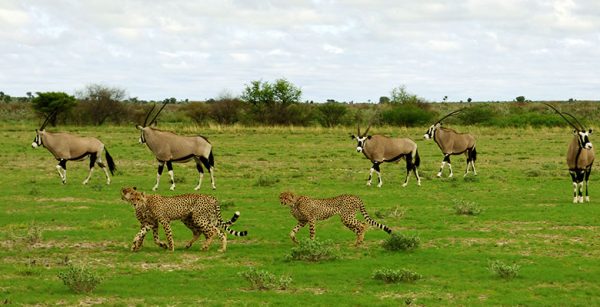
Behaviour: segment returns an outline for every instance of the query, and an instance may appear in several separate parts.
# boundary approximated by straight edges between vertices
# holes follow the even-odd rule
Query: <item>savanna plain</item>
[[[454,178],[435,178],[443,156],[434,142],[422,140],[427,128],[371,127],[371,133],[413,138],[418,144],[421,161],[422,186],[418,187],[412,174],[407,187],[403,188],[405,162],[382,164],[383,188],[365,186],[371,163],[355,150],[356,144],[349,136],[355,130],[347,128],[292,128],[202,127],[171,124],[160,127],[186,135],[203,134],[214,144],[216,190],[211,190],[208,175],[200,192],[216,196],[221,202],[224,219],[240,210],[241,216],[232,229],[249,231],[246,237],[230,237],[227,252],[219,253],[217,239],[207,251],[200,251],[203,238],[190,249],[183,248],[192,233],[178,221],[172,222],[176,250],[172,252],[159,248],[148,235],[141,251],[130,252],[132,240],[139,228],[132,206],[120,199],[120,189],[129,185],[151,194],[156,172],[156,161],[147,147],[138,143],[139,132],[132,126],[85,127],[68,126],[47,128],[101,138],[119,168],[111,185],[106,185],[103,173],[97,168],[88,186],[80,184],[87,174],[88,162],[68,162],[68,184],[61,185],[52,155],[45,148],[31,149],[37,123],[0,124],[1,143],[0,150],[0,258],[0,303],[20,305],[359,305],[540,305],[585,306],[600,305],[600,207],[599,172],[591,172],[590,203],[572,204],[572,187],[565,160],[567,144],[571,139],[570,128],[500,128],[469,126],[453,126],[457,131],[467,131],[477,136],[477,175],[464,178],[465,156],[453,156]],[[392,228],[394,232],[418,236],[421,245],[413,251],[389,251],[381,247],[389,235],[371,226],[361,247],[353,247],[355,237],[336,217],[316,224],[317,240],[330,242],[340,256],[334,260],[318,262],[291,261],[287,257],[294,246],[288,235],[296,222],[277,198],[283,190],[316,197],[329,197],[347,192],[361,197],[371,217]],[[84,266],[102,278],[102,282],[89,294],[74,294],[57,276],[69,263]],[[167,196],[192,192],[198,178],[194,164],[174,164],[177,189],[170,192],[166,170],[157,193]],[[293,279],[285,290],[254,290],[240,274],[252,267]],[[372,278],[374,270],[406,268],[423,276],[414,283],[385,283]],[[518,277],[508,280],[499,277],[489,269],[494,261],[519,265]],[[456,204],[473,203],[482,211],[477,215],[457,215]],[[307,226],[298,233],[298,238],[308,238]]]

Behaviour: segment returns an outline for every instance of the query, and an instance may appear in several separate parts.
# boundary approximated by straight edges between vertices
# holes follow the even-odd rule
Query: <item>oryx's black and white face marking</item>
[[[352,135],[351,138],[357,140],[357,146],[356,148],[357,152],[363,152],[366,141],[372,137],[370,136],[358,136]]]
[[[147,127],[143,127],[139,125],[137,125],[136,127],[139,131],[140,129],[140,134],[139,143],[141,144],[145,144],[146,142],[146,140],[144,132]]]
[[[40,146],[42,146],[42,142],[40,134],[38,130],[36,130],[36,136],[33,141],[32,144],[32,148],[36,148]]]
[[[586,149],[592,149],[593,145],[589,139],[589,135],[592,133],[592,129],[589,129],[589,131],[579,131],[575,130],[573,134],[577,135],[580,147]]]
[[[440,127],[441,124],[439,123],[437,123],[431,126],[430,127],[424,135],[424,138],[427,139],[433,139],[434,135],[436,129]]]

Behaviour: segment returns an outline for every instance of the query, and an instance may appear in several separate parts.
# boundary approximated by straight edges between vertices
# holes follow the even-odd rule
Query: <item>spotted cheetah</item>
[[[193,233],[193,239],[187,243],[186,248],[190,248],[202,233],[206,239],[202,249],[207,250],[212,241],[215,234],[221,238],[222,244],[220,251],[225,251],[227,243],[226,237],[220,228],[235,236],[247,236],[247,231],[238,232],[228,228],[239,218],[239,212],[236,212],[230,221],[224,222],[221,217],[220,207],[217,199],[212,196],[199,194],[189,194],[167,197],[143,193],[133,188],[123,188],[121,192],[122,199],[132,204],[136,210],[136,216],[141,224],[141,229],[134,239],[132,250],[137,251],[142,246],[143,240],[148,230],[152,229],[155,243],[160,246],[173,251],[174,245],[170,221],[175,220],[181,220]],[[167,236],[167,244],[159,241],[158,234],[158,227],[161,223]]]
[[[310,237],[313,241],[315,237],[315,222],[321,220],[325,220],[337,214],[339,214],[344,225],[351,230],[356,233],[357,237],[355,245],[357,246],[361,244],[364,238],[364,233],[368,226],[355,218],[356,212],[358,209],[368,223],[381,229],[391,234],[392,230],[386,226],[377,222],[370,218],[366,211],[363,203],[358,196],[344,194],[332,198],[320,199],[314,199],[307,196],[297,195],[290,192],[282,192],[279,197],[281,204],[290,207],[291,213],[299,223],[291,231],[290,236],[293,242],[298,243],[296,239],[296,233],[308,223],[310,228]]]

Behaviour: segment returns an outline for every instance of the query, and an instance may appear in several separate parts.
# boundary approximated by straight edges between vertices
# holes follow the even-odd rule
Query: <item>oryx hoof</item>
[[[212,189],[215,190],[216,190],[216,186],[214,185],[212,185]]]
[[[403,186],[401,187],[406,187],[407,185],[407,183],[405,183],[401,185]]]
[[[421,186],[421,182],[419,180],[417,183],[418,186]]]
[[[575,205],[578,201],[578,198],[576,197],[574,197],[573,202]]]
[[[583,203],[584,201],[583,195],[582,197],[581,195],[578,199],[579,203]]]
[[[200,190],[200,186],[197,186],[193,189],[196,191]]]
[[[82,182],[83,185],[87,185],[88,181],[87,180],[85,181]]]
[[[379,188],[383,187],[382,186],[382,183],[380,183],[376,186]]]
[[[176,190],[175,189],[175,187],[173,184],[169,189],[172,191]]]
[[[586,196],[585,199],[586,202],[590,202],[590,200],[589,196]]]
[[[155,185],[152,189],[152,191],[156,191],[158,187],[156,186]]]
[[[371,182],[367,182],[367,184],[366,185],[370,187],[371,186]]]
[[[218,250],[218,252],[223,253],[227,250],[224,248],[222,248]]]
[[[452,178],[453,177],[453,173],[451,173],[448,177],[448,178]]]
[[[439,179],[442,175],[442,174],[440,171],[438,174],[437,172],[437,176]]]

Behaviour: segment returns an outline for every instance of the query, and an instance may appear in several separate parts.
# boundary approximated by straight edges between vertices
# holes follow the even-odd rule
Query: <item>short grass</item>
[[[226,219],[237,210],[242,214],[234,229],[250,231],[248,237],[230,238],[227,253],[217,253],[218,243],[202,253],[199,242],[188,251],[183,247],[192,234],[178,222],[173,223],[176,251],[161,250],[147,238],[144,247],[135,254],[128,249],[139,227],[130,205],[120,200],[119,188],[132,185],[149,192],[155,181],[156,163],[148,148],[137,143],[138,133],[133,127],[63,127],[59,129],[101,138],[120,168],[111,185],[105,186],[102,172],[97,169],[89,185],[80,185],[87,173],[87,162],[69,162],[67,185],[61,185],[51,154],[45,148],[31,149],[35,124],[0,124],[0,209],[0,302],[22,305],[260,305],[402,305],[409,303],[420,305],[600,305],[600,251],[598,247],[600,191],[595,190],[600,175],[591,174],[591,204],[572,204],[572,189],[564,158],[571,131],[567,128],[513,129],[453,127],[461,131],[469,131],[478,137],[477,177],[462,178],[465,162],[464,157],[452,157],[455,178],[435,178],[442,158],[436,144],[421,139],[426,128],[372,127],[372,133],[410,137],[418,143],[421,159],[422,187],[411,176],[408,187],[402,188],[404,163],[383,165],[383,188],[365,186],[370,164],[356,149],[349,137],[352,129],[294,128],[270,128],[162,126],[180,133],[206,135],[214,145],[217,190],[211,190],[207,175],[201,192],[217,196],[224,204],[223,215]],[[353,247],[355,236],[336,218],[317,224],[317,239],[332,242],[339,258],[322,262],[288,261],[293,245],[288,235],[295,223],[288,210],[278,203],[278,194],[286,190],[321,198],[349,192],[361,196],[370,215],[396,232],[419,236],[420,246],[409,252],[386,251],[381,245],[389,236],[375,227],[366,233],[364,246]],[[89,294],[74,294],[57,276],[71,265],[80,265],[102,278],[102,282]],[[251,267],[293,280],[285,290],[253,290],[241,275]],[[164,195],[193,192],[197,176],[193,164],[176,164],[177,190],[171,193],[166,172],[158,192]],[[371,277],[378,269],[407,267],[421,275],[419,282],[385,284]],[[519,277],[507,281],[489,273],[490,262],[518,263]],[[484,210],[477,216],[457,215],[453,207],[457,199],[475,203]],[[298,233],[298,239],[309,237],[307,227]]]

